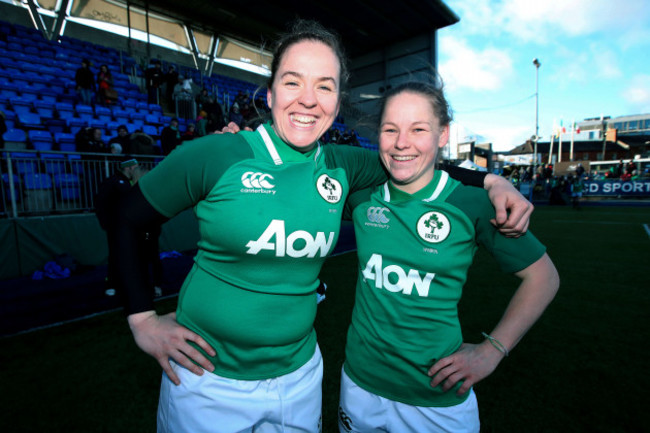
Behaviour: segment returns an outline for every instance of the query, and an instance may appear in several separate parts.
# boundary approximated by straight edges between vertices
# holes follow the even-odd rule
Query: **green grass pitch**
[[[561,289],[546,313],[492,375],[476,386],[483,432],[648,432],[649,417],[645,395],[650,385],[647,363],[650,334],[650,207],[586,207],[577,212],[568,207],[539,207],[533,217],[532,230],[546,246],[561,275]],[[136,348],[122,313],[110,313],[56,327],[0,339],[0,432],[154,432],[160,370],[156,362]],[[325,364],[323,411],[323,432],[338,432],[336,424],[339,379],[347,326],[352,309],[356,271],[356,255],[349,253],[329,259],[321,275],[328,285],[327,301],[320,305],[315,325]],[[480,342],[480,331],[489,331],[497,323],[517,283],[517,278],[500,273],[495,261],[483,251],[478,252],[459,308],[465,341]],[[160,313],[174,310],[176,299],[156,303]]]

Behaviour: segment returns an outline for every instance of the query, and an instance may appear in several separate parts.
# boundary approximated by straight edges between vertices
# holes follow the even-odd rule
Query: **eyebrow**
[[[304,75],[298,72],[292,71],[286,71],[288,72],[284,72],[281,76],[281,78],[284,78],[289,75],[291,76],[295,76],[296,78],[300,78],[302,79]],[[318,77],[318,81],[331,81],[335,84],[337,83],[336,79],[333,77],[328,76]]]

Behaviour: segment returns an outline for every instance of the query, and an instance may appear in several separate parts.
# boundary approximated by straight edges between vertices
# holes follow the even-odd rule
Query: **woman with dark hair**
[[[374,152],[346,146],[322,146],[318,140],[331,126],[338,113],[347,72],[345,58],[337,37],[315,22],[300,22],[276,46],[267,93],[272,118],[254,131],[204,136],[178,147],[138,182],[122,211],[120,236],[122,271],[128,320],[137,345],[157,360],[164,370],[158,414],[158,431],[225,432],[250,431],[318,432],[321,409],[322,360],[313,327],[317,302],[318,275],[324,261],[336,244],[347,194],[386,181],[386,176]],[[191,206],[195,210],[201,235],[194,265],[181,289],[177,312],[158,317],[145,282],[145,273],[138,264],[137,229],[157,221],[161,223]],[[532,208],[507,182],[495,177],[485,178],[505,221],[506,206],[512,209],[507,230],[524,231]],[[478,175],[474,182],[483,186],[483,176]]]
[[[112,103],[116,98],[116,94],[113,88],[113,79],[112,75],[109,70],[107,65],[100,65],[100,70],[97,75],[98,91],[98,99],[102,105],[108,105]]]

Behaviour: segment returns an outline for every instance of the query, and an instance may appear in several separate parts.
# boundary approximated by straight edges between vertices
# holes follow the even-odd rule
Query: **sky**
[[[523,143],[535,134],[536,115],[536,69],[532,60],[537,58],[541,64],[538,71],[539,133],[541,141],[549,141],[554,125],[562,122],[569,132],[572,122],[603,115],[612,117],[645,113],[650,113],[650,0],[443,0],[460,19],[457,24],[438,30],[438,67],[445,84],[446,95],[454,111],[454,122],[450,141],[452,145],[474,138],[480,143],[491,142],[495,151],[505,151]]]

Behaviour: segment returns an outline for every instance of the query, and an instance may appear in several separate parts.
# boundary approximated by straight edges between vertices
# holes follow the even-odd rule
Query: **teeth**
[[[297,115],[293,114],[295,115],[291,115],[291,120],[297,123],[307,124],[308,125],[312,124],[316,122],[316,119],[310,116],[305,116]]]
[[[415,157],[413,156],[393,156],[393,160],[394,159],[398,161],[409,161],[415,159]]]

